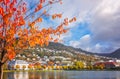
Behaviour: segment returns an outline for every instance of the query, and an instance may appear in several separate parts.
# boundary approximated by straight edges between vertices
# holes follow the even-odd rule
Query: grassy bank
[[[62,70],[5,70],[2,72],[41,72],[46,71],[44,72],[49,71],[64,71]]]
[[[69,70],[5,70],[2,72],[41,72],[46,71],[44,72],[49,71],[120,71],[120,69],[104,69],[102,70],[98,69],[86,70],[88,69],[75,70],[71,70],[67,69]]]

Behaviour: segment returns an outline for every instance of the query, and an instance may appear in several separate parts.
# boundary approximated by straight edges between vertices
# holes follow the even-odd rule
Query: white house
[[[29,63],[23,60],[13,60],[9,62],[8,63],[8,69],[12,69],[10,70],[15,69],[24,70],[22,69],[27,70],[28,70],[28,67]]]

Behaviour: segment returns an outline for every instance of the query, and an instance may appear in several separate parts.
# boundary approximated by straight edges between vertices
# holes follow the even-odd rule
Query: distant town
[[[105,69],[111,70],[109,69],[115,70],[120,69],[120,59],[107,57],[103,56],[100,56],[92,54],[87,54],[82,51],[81,52],[73,50],[72,51],[72,52],[64,50],[59,50],[47,48],[36,47],[34,48],[29,48],[29,49],[24,51],[20,54],[16,55],[16,57],[12,60],[7,63],[4,69],[9,70],[107,70]]]

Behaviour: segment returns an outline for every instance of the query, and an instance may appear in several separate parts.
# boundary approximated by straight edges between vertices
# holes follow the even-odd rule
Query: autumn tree
[[[9,60],[11,60],[18,54],[22,51],[28,48],[29,47],[33,47],[36,45],[45,46],[43,45],[48,45],[50,40],[51,41],[58,42],[60,34],[66,33],[68,29],[65,29],[64,26],[68,26],[69,24],[70,23],[75,21],[77,19],[73,17],[72,19],[65,18],[56,28],[48,27],[50,28],[44,28],[40,29],[38,25],[35,23],[39,23],[43,22],[43,17],[51,17],[53,20],[57,18],[61,18],[62,16],[62,14],[57,13],[52,15],[48,14],[48,10],[49,12],[50,8],[44,8],[53,4],[62,4],[62,0],[39,0],[39,2],[33,6],[31,8],[28,4],[28,1],[26,0],[0,0],[0,75],[2,75],[2,67],[4,63],[8,61]],[[2,79],[2,76],[1,77],[0,79]],[[57,38],[54,38],[55,37]]]
[[[26,65],[23,65],[22,68],[24,71],[26,69]]]
[[[77,61],[73,64],[77,67],[79,68],[77,69],[83,69],[84,67],[84,63],[81,61]]]
[[[20,65],[16,65],[15,67],[18,71],[20,69]]]

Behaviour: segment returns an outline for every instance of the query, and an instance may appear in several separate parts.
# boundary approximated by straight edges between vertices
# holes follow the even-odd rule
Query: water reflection
[[[42,71],[40,72],[14,72],[4,73],[4,78],[2,79],[120,79],[120,71]]]

